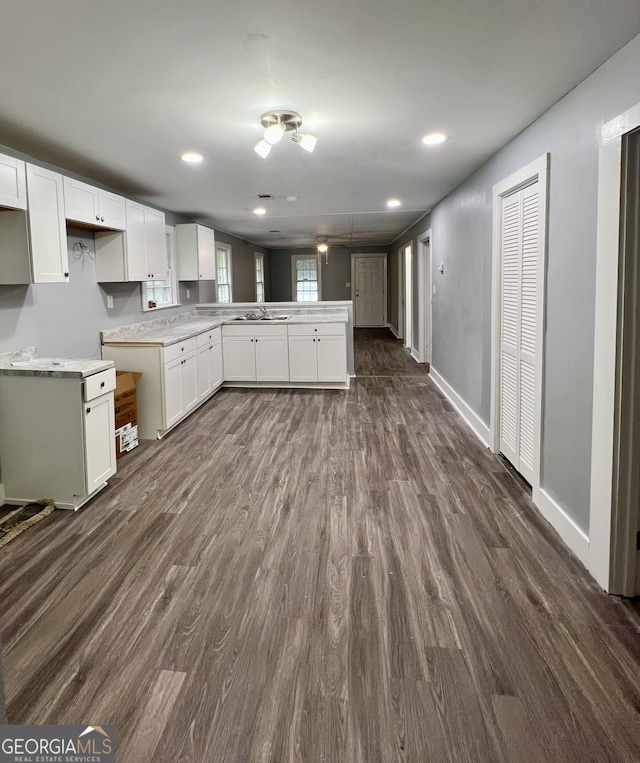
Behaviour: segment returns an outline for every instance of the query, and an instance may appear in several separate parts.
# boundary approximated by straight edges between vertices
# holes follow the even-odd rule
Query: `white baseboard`
[[[429,373],[432,380],[449,401],[485,447],[489,447],[490,429],[458,394],[432,366]]]
[[[534,503],[542,515],[556,530],[564,542],[589,570],[589,536],[581,529],[556,500],[549,495],[544,489],[536,490],[533,499]]]
[[[394,326],[388,323],[387,326],[391,331],[394,335],[396,339],[400,339],[400,337],[397,331],[394,327]]]
[[[4,484],[0,482],[0,506],[2,506],[5,504],[6,496],[4,485]]]
[[[410,353],[411,357],[418,363],[421,363],[418,352],[413,348],[411,348]]]

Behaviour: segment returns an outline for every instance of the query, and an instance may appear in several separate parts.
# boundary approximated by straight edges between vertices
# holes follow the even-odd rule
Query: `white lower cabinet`
[[[169,346],[125,344],[102,346],[102,358],[113,360],[118,370],[140,372],[142,375],[137,385],[138,433],[141,439],[159,439],[194,410],[219,388],[222,382],[221,328],[216,328]]]
[[[78,509],[116,473],[114,397],[116,370],[109,369],[84,378],[68,375],[60,377],[0,375],[0,459],[7,503],[22,503],[47,498],[52,499],[58,508]]]
[[[290,380],[298,382],[310,382],[331,383],[346,382],[347,378],[345,325],[340,323],[328,323],[326,324],[311,324],[289,325],[288,330],[290,374]]]
[[[198,347],[197,354],[197,386],[198,401],[202,401],[209,397],[223,383],[223,366],[221,332],[220,327],[198,335],[197,340]]]
[[[197,381],[197,353],[193,351],[187,355],[176,359],[164,364],[164,403],[165,409],[164,428],[168,429],[178,422],[192,410],[198,402]]]
[[[271,325],[259,326],[255,325],[223,325],[223,360],[225,381],[246,382],[254,381],[273,382],[289,382],[289,364],[287,334],[287,327],[283,325]]]

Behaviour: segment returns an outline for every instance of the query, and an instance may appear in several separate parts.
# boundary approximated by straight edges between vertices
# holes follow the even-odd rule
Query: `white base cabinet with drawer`
[[[113,360],[118,370],[141,372],[142,376],[137,385],[138,431],[140,439],[152,439],[161,438],[214,393],[221,382],[220,328],[217,328],[168,346],[124,344],[102,346],[103,359]],[[208,357],[209,363],[204,364],[200,350],[210,353]],[[209,375],[204,377],[205,369]]]
[[[222,352],[221,329],[217,328],[198,335],[197,339],[198,347],[197,375],[198,401],[204,401],[215,391],[220,387],[223,381],[223,361]]]
[[[288,330],[290,374],[290,381],[300,382],[337,383],[347,381],[345,325],[340,323],[328,323],[326,324],[309,324],[289,325]]]
[[[53,499],[58,508],[77,510],[102,488],[116,471],[114,403],[115,369],[109,369],[85,378],[70,376],[0,376],[0,459],[7,503],[21,504],[45,498]]]
[[[287,327],[283,325],[271,325],[260,326],[248,325],[223,325],[223,360],[225,381],[234,382],[284,382],[289,381],[289,363],[287,337]]]

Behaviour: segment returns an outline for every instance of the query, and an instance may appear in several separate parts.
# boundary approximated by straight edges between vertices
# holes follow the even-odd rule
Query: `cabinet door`
[[[33,283],[67,282],[69,277],[65,219],[64,214],[64,202],[63,179],[61,175],[27,163],[26,170]]]
[[[289,335],[289,349],[290,381],[305,382],[314,382],[318,380],[317,367],[316,337],[300,335]]]
[[[114,401],[113,392],[106,394],[84,403],[84,433],[86,494],[89,495],[97,489],[116,472],[115,436],[114,431]]]
[[[223,339],[223,353],[224,377],[226,381],[256,381],[256,372],[254,346],[254,342],[253,337],[235,336],[225,336]]]
[[[192,409],[198,402],[197,375],[197,353],[193,352],[181,360],[181,384],[182,404],[183,414]]]
[[[212,354],[210,345],[206,345],[198,349],[197,358],[197,384],[198,400],[204,400],[209,396],[212,390],[212,372],[211,368]]]
[[[6,207],[25,210],[27,209],[27,197],[26,184],[25,165],[24,161],[0,154],[0,207]]]
[[[126,221],[127,225],[126,242],[127,281],[144,281],[149,280],[149,272],[146,265],[146,255],[145,246],[146,242],[145,223],[145,206],[126,200]]]
[[[105,191],[99,190],[99,202],[100,224],[106,228],[117,230],[126,230],[126,214],[125,201],[124,197]]]
[[[166,430],[182,418],[183,414],[182,373],[182,358],[178,358],[164,365],[164,429]]]
[[[63,179],[65,210],[65,215],[66,219],[92,225],[100,225],[100,220],[98,190],[88,184],[65,177]]]
[[[289,374],[288,344],[286,336],[257,336],[254,338],[256,377],[257,381],[289,381]]]
[[[215,233],[213,229],[208,228],[204,226],[198,226],[198,258],[199,280],[216,280],[216,275]]]
[[[323,336],[316,339],[317,353],[318,382],[345,382],[347,377],[346,362],[346,339],[342,336]]]
[[[146,243],[146,261],[147,271],[149,274],[148,278],[154,280],[166,280],[168,276],[168,262],[165,225],[165,217],[164,213],[154,209],[148,208],[145,210],[146,218],[146,227],[145,231]]]
[[[220,336],[212,342],[211,349],[211,385],[214,390],[222,384],[224,379],[223,370],[223,365],[222,342]]]

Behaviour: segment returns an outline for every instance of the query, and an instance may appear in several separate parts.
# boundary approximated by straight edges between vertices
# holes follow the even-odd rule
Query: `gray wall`
[[[270,280],[269,253],[267,249],[251,242],[238,238],[228,233],[216,231],[216,242],[230,244],[232,248],[232,289],[234,302],[248,302],[255,301],[255,253],[261,253],[265,255],[264,261],[265,269],[265,299],[270,300]],[[203,299],[200,301],[216,301]]]
[[[321,255],[322,299],[326,301],[351,300],[351,287],[346,284],[351,282],[351,254],[362,253],[388,253],[388,247],[377,245],[351,247],[330,245],[328,256]],[[293,301],[292,269],[291,260],[294,255],[316,255],[315,247],[299,248],[273,249],[270,253],[271,275],[271,301]]]
[[[159,317],[166,317],[194,309],[198,295],[196,284],[181,284],[181,307],[163,309],[156,312],[142,312],[140,283],[97,284],[96,280],[94,239],[92,232],[69,227],[68,238],[70,282],[57,284],[33,284],[29,286],[0,286],[0,352],[36,345],[39,355],[48,356],[53,355],[92,358],[100,357],[100,330]],[[72,246],[81,240],[91,251],[78,260]],[[114,296],[114,308],[106,309],[107,295]],[[186,288],[191,288],[191,300],[186,299]]]
[[[546,322],[544,344],[542,457],[542,487],[557,500],[582,529],[588,532],[590,476],[596,238],[599,132],[602,124],[640,102],[640,36],[636,38],[497,154],[431,211],[430,220],[422,220],[392,246],[390,277],[397,271],[397,248],[431,226],[432,232],[432,278],[437,290],[433,298],[433,366],[488,426],[490,409],[492,186],[545,153],[550,152],[550,175]],[[444,275],[437,272],[437,263],[445,263]]]

